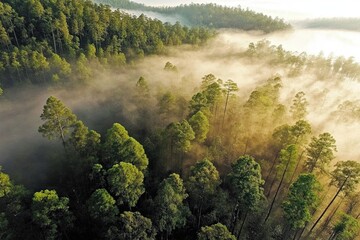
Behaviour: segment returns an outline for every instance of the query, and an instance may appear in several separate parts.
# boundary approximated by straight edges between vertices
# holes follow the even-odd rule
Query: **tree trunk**
[[[293,155],[293,151],[292,150],[288,159],[287,163],[282,175],[281,180],[279,184],[274,197],[270,206],[270,208],[264,222],[266,222],[268,219],[270,215],[274,204],[277,196],[279,192],[285,177],[286,173],[286,172],[291,161],[292,155]]]
[[[293,237],[292,240],[295,240],[300,229],[297,229],[295,232]]]
[[[322,147],[319,153],[320,154],[317,154],[314,164],[312,165],[309,171],[309,173],[312,173],[314,170],[316,166],[318,160],[323,150],[323,149]]]
[[[15,29],[15,25],[14,25],[12,20],[10,18],[10,22],[13,28],[13,32],[16,44],[19,49],[19,44],[17,36]]]
[[[51,28],[51,31],[53,40],[54,50],[57,55],[57,48],[56,44],[55,35],[53,29],[52,24],[50,24]]]
[[[324,224],[322,232],[325,228],[326,228],[331,221],[334,216],[337,212],[341,206],[343,202],[344,198],[343,197],[337,206],[331,213],[329,217],[327,218]]]
[[[292,183],[297,171],[302,159],[302,157],[305,151],[303,150],[300,155],[298,159],[298,161],[294,171],[290,180],[290,184]]]
[[[226,99],[224,111],[223,116],[222,123],[222,127],[223,129],[225,118],[226,112],[228,103],[228,99],[230,94],[230,92],[228,91]]]
[[[333,198],[324,210],[317,220],[311,228],[308,234],[307,235],[308,238],[312,232],[322,218],[330,207],[334,201],[335,201],[339,194],[342,190],[344,186],[348,179],[348,177],[347,177],[336,193]]]
[[[245,147],[243,155],[245,155],[247,151],[249,140],[250,138],[248,134],[245,145]]]
[[[300,240],[302,236],[302,235],[304,232],[308,224],[308,221],[302,229],[298,238],[298,240]]]
[[[273,186],[275,183],[277,178],[278,172],[276,172],[273,180],[270,186],[268,193],[267,192],[266,197],[269,197],[271,193],[271,191],[273,187]]]
[[[265,180],[265,184],[266,184],[275,166],[277,158],[278,158],[279,152],[278,150],[276,154],[276,155],[272,163],[272,165],[268,174],[267,175],[266,179]]]
[[[239,203],[236,203],[233,214],[234,214],[233,217],[233,219],[231,225],[231,231],[233,235],[235,230],[235,229],[239,213]]]
[[[241,233],[245,223],[246,219],[247,219],[248,211],[246,211],[245,215],[243,220],[239,231],[237,237],[238,240],[240,239]]]
[[[202,209],[203,204],[201,203],[199,207],[198,216],[197,230],[198,229],[200,229],[201,223]]]

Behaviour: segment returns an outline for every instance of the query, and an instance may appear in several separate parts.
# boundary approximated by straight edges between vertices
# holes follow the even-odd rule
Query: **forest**
[[[127,0],[94,0],[95,2],[100,3],[107,4],[115,8],[137,10],[150,11],[172,16],[179,16],[183,18],[185,23],[187,23],[191,26],[199,26],[218,29],[221,28],[230,28],[248,31],[251,30],[261,31],[267,33],[283,30],[287,30],[291,29],[291,25],[285,22],[283,19],[275,18],[248,9],[244,9],[237,7],[227,7],[214,4],[197,4],[193,3],[188,5],[182,5],[175,7],[154,7],[148,6]]]
[[[352,31],[360,31],[360,19],[358,18],[323,18],[321,19],[315,19],[304,21],[300,23],[304,25],[308,28],[313,28],[332,29],[340,29]]]
[[[2,87],[14,86],[25,83],[64,83],[74,81],[74,76],[80,76],[85,82],[91,74],[90,60],[95,59],[104,67],[121,67],[127,63],[151,54],[164,53],[164,47],[185,44],[199,45],[215,34],[213,31],[202,28],[188,28],[178,24],[172,25],[148,18],[143,15],[137,18],[119,11],[111,11],[110,7],[103,5],[95,5],[89,1],[64,0],[60,1],[29,1],[5,0],[0,3],[0,40],[1,44],[0,51],[0,83]]]
[[[223,42],[217,38],[220,33],[204,27],[186,27],[178,23],[173,25],[142,16],[134,17],[104,5],[81,0],[5,0],[0,3],[1,60],[0,65],[0,153],[0,239],[175,239],[224,240],[247,239],[251,240],[324,239],[338,240],[357,239],[360,229],[360,166],[357,149],[358,123],[360,119],[360,103],[356,90],[360,80],[360,64],[350,57],[314,55],[289,51],[265,39],[250,43],[246,48],[231,46],[224,48]],[[15,127],[15,134],[2,135]]]

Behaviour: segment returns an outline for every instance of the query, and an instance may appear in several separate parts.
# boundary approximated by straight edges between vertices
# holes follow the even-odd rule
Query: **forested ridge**
[[[133,60],[141,58],[145,55],[165,53],[165,46],[174,46],[182,44],[191,44],[198,45],[203,43],[212,36],[215,32],[202,28],[188,28],[178,24],[172,25],[148,18],[142,15],[136,18],[120,11],[113,11],[107,6],[94,4],[90,1],[60,0],[56,1],[44,0],[26,1],[6,0],[0,2],[0,86],[7,87],[27,83],[60,83],[72,81],[78,78],[83,81],[89,78],[92,73],[91,65],[101,65],[105,68],[110,67],[120,67]]]
[[[314,19],[310,20],[300,21],[299,24],[304,26],[307,28],[329,29],[336,29],[354,31],[360,31],[360,19],[358,18],[321,18],[319,19]]]
[[[353,97],[345,98],[341,94],[352,95],[351,91],[341,92],[343,85],[356,86],[360,79],[360,64],[351,58],[307,54],[288,51],[266,40],[250,43],[246,49],[230,48],[223,52],[224,44],[206,43],[216,33],[204,28],[188,28],[179,24],[171,25],[141,16],[136,18],[102,5],[96,5],[88,1],[62,0],[39,0],[17,1],[5,0],[0,3],[0,25],[1,53],[0,78],[5,94],[0,90],[0,114],[9,112],[11,116],[0,115],[1,124],[9,126],[9,119],[16,122],[20,131],[13,151],[24,152],[10,175],[7,168],[0,167],[0,239],[197,239],[202,240],[233,239],[265,240],[312,239],[350,240],[358,238],[360,210],[359,200],[360,164],[357,159],[342,158],[339,142],[328,126],[319,127],[313,116],[328,111],[324,121],[337,125],[336,131],[345,126],[346,139],[357,132],[351,131],[360,118],[360,100]],[[29,107],[36,109],[36,128],[30,130],[45,139],[38,148],[25,151],[21,144],[26,143],[32,148],[35,137],[26,142],[28,131],[20,132],[32,118],[20,115],[21,121],[16,120],[17,110]],[[22,176],[37,167],[41,184],[33,185],[21,181]],[[197,78],[206,62],[214,72],[217,59],[223,64],[222,77],[209,72]],[[227,66],[232,64],[241,70],[249,69],[249,75],[236,72],[237,79],[229,79],[230,72]],[[46,101],[27,106],[39,94],[46,94]],[[85,94],[95,102],[80,100],[80,105],[70,109]],[[191,44],[168,51],[167,46],[184,44]],[[357,157],[356,147],[344,148]],[[285,89],[290,84],[297,84],[294,92]],[[39,166],[34,159],[42,159],[47,167]],[[2,143],[14,136],[1,136]],[[26,96],[17,101],[18,91]],[[313,85],[320,85],[321,91],[314,91]],[[333,89],[337,89],[341,97],[335,97]],[[289,99],[283,96],[286,91],[291,95]],[[187,57],[181,61],[175,54]],[[11,111],[13,106],[24,106]],[[199,56],[200,61],[191,61]]]
[[[287,30],[291,28],[290,24],[286,23],[283,19],[275,18],[247,9],[243,9],[239,7],[228,7],[215,4],[197,4],[193,3],[188,5],[182,5],[174,7],[154,7],[148,6],[127,0],[95,0],[95,2],[107,4],[115,8],[120,8],[125,9],[157,12],[166,15],[180,16],[188,23],[192,26],[203,26],[211,28],[231,28],[245,30],[245,31],[254,30],[262,31],[266,33],[283,30]]]

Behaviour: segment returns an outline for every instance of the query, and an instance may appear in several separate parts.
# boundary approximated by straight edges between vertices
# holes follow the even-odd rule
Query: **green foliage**
[[[178,71],[177,67],[170,62],[166,62],[164,69],[164,70],[169,71],[177,72]]]
[[[107,181],[109,185],[109,189],[112,194],[117,197],[117,202],[121,205],[125,204],[130,207],[134,207],[140,197],[145,191],[143,183],[144,179],[144,175],[135,166],[130,163],[122,162],[115,165],[107,171]]]
[[[283,178],[288,181],[291,179],[288,179],[292,176],[296,163],[298,159],[298,153],[295,145],[292,144],[285,147],[285,148],[280,151],[279,158],[279,163],[276,168],[278,172],[277,176],[281,176],[285,170],[285,174]]]
[[[217,188],[221,182],[218,171],[217,170],[213,163],[206,159],[196,163],[195,165],[191,167],[190,171],[190,175],[187,182],[187,187],[190,197],[197,198],[201,198],[197,200],[199,200],[199,204],[201,204],[203,200],[207,198],[215,193]]]
[[[313,210],[318,206],[319,202],[318,193],[320,189],[320,183],[316,179],[316,177],[312,174],[303,174],[298,177],[298,179],[290,186],[290,190],[287,196],[287,199],[283,202],[282,207],[285,213],[284,216],[287,222],[293,230],[306,226],[304,225],[311,220]]]
[[[117,215],[120,212],[115,204],[116,202],[114,199],[108,192],[106,189],[102,188],[103,189],[97,189],[90,197],[87,202],[87,207],[89,214],[93,219],[98,220],[104,224],[115,223]]]
[[[358,219],[355,218],[350,215],[346,214],[342,214],[341,218],[339,220],[335,225],[333,228],[333,232],[330,239],[335,240],[349,240],[353,239],[357,236],[360,229],[360,225]]]
[[[318,138],[314,137],[312,138],[311,142],[307,148],[307,159],[305,164],[307,168],[310,173],[314,171],[316,169],[318,169],[323,172],[326,171],[326,167],[333,158],[334,160],[334,153],[336,150],[336,144],[335,146],[336,141],[330,133],[321,133]]]
[[[96,0],[96,2],[112,5],[110,6],[126,9],[130,9],[156,12],[167,15],[178,15],[185,19],[191,26],[204,26],[212,28],[232,28],[244,30],[260,30],[267,33],[279,30],[284,30],[292,27],[283,20],[278,18],[273,18],[260,13],[257,13],[248,9],[243,9],[239,7],[227,7],[214,4],[197,4],[193,3],[189,5],[182,5],[174,7],[150,7],[127,0]]]
[[[293,100],[293,104],[290,109],[290,111],[292,114],[293,119],[298,120],[303,119],[306,117],[307,113],[307,109],[308,103],[305,97],[305,93],[303,92],[298,92]]]
[[[120,225],[121,227],[120,232],[119,239],[144,240],[155,240],[156,232],[153,228],[152,225],[152,221],[149,219],[143,216],[138,212],[132,212],[124,211],[120,216]]]
[[[236,162],[232,164],[232,171],[228,175],[228,179],[229,187],[232,189],[233,195],[236,200],[241,206],[243,209],[250,210],[255,210],[259,202],[264,198],[262,186],[264,182],[261,176],[261,170],[260,166],[253,157],[246,155],[239,158]]]
[[[143,146],[133,138],[129,136],[125,128],[119,123],[115,123],[107,132],[105,142],[103,146],[104,154],[104,160],[106,165],[110,167],[115,164],[123,161],[126,162],[131,163],[136,166],[139,170],[144,172],[148,165],[148,159],[145,153]]]
[[[231,234],[225,225],[221,224],[222,223],[219,223],[209,226],[202,227],[200,231],[199,230],[197,239],[200,240],[235,240],[236,238],[235,236]]]
[[[11,191],[12,185],[10,181],[10,179],[9,175],[2,172],[2,168],[0,165],[0,198],[4,197],[5,196]]]
[[[282,81],[280,77],[276,75],[268,80],[264,85],[258,87],[251,93],[249,98],[244,105],[245,116],[250,123],[255,124],[265,124],[263,123],[272,120],[268,118],[274,115],[273,114],[279,104],[280,90],[282,86]]]
[[[191,141],[195,139],[195,134],[193,130],[187,120],[182,120],[184,121],[169,124],[166,128],[166,135],[167,139],[169,139],[171,146],[171,147],[175,149],[175,151],[182,153],[183,152],[188,152],[191,148]]]
[[[206,140],[210,127],[209,121],[205,114],[201,111],[199,111],[193,115],[188,121],[195,134],[195,140],[200,143],[204,142]]]
[[[44,190],[39,192],[34,193],[32,201],[32,217],[34,222],[41,228],[44,235],[46,239],[58,239],[64,233],[73,226],[73,222],[74,218],[72,214],[69,210],[69,199],[65,197],[59,198],[55,190]]]
[[[1,239],[5,239],[6,234],[8,227],[8,220],[6,218],[5,213],[1,213],[0,211],[0,237]]]
[[[190,213],[188,207],[184,204],[184,200],[189,196],[185,191],[185,186],[184,188],[183,182],[179,175],[174,173],[167,178],[162,181],[158,189],[157,195],[154,200],[155,204],[155,216],[154,220],[160,232],[165,232],[169,234],[174,230],[181,227],[185,226],[187,217]]]
[[[110,62],[113,67],[123,66],[127,62],[145,55],[164,52],[164,46],[186,44],[201,44],[214,35],[212,31],[202,28],[190,29],[179,24],[172,25],[148,18],[143,15],[139,18],[118,10],[112,11],[109,6],[97,5],[85,0],[60,0],[60,2],[31,0],[22,3],[17,0],[4,0],[0,6],[0,77],[2,85],[6,88],[16,84],[30,82],[40,84],[54,82],[54,83],[73,82],[73,80],[88,81],[93,75],[92,65],[101,63],[102,66],[108,66]]]
[[[43,109],[43,112],[40,117],[45,123],[39,127],[38,131],[45,137],[49,139],[60,138],[65,145],[65,138],[69,131],[73,126],[76,122],[76,116],[72,113],[70,109],[65,106],[60,100],[52,96],[47,99],[46,104]]]
[[[144,77],[141,76],[138,80],[136,84],[136,89],[139,96],[140,97],[144,98],[148,98],[150,97],[149,94],[149,87],[147,82]]]
[[[127,162],[132,164],[137,167],[140,171],[145,172],[147,168],[148,164],[148,159],[145,153],[145,151],[142,145],[133,138],[129,137],[124,143],[119,153],[120,155],[120,159],[123,159],[124,162]]]
[[[335,186],[343,191],[347,194],[353,193],[357,188],[358,185],[360,181],[360,163],[359,163],[355,161],[347,160],[349,161],[341,161],[335,164],[335,170],[331,173],[332,179],[330,184]]]
[[[174,111],[175,108],[176,98],[173,93],[169,92],[167,92],[162,95],[162,97],[161,95],[158,101],[159,110],[159,114],[162,115],[163,115],[164,119],[168,118]]]
[[[192,116],[198,112],[202,110],[206,110],[204,109],[208,107],[208,100],[203,92],[198,92],[200,93],[195,94],[190,101],[189,106],[189,116]]]

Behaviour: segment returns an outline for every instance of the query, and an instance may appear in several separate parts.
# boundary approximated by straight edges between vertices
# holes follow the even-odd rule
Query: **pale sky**
[[[307,18],[336,17],[360,17],[360,1],[354,0],[296,0],[298,1],[290,0],[229,0],[225,1],[213,0],[181,0],[177,1],[155,0],[134,0],[134,1],[148,5],[157,6],[174,6],[182,4],[199,3],[215,3],[221,5],[236,6],[240,6],[243,8],[247,8],[273,16],[278,16],[287,20],[295,20]]]

